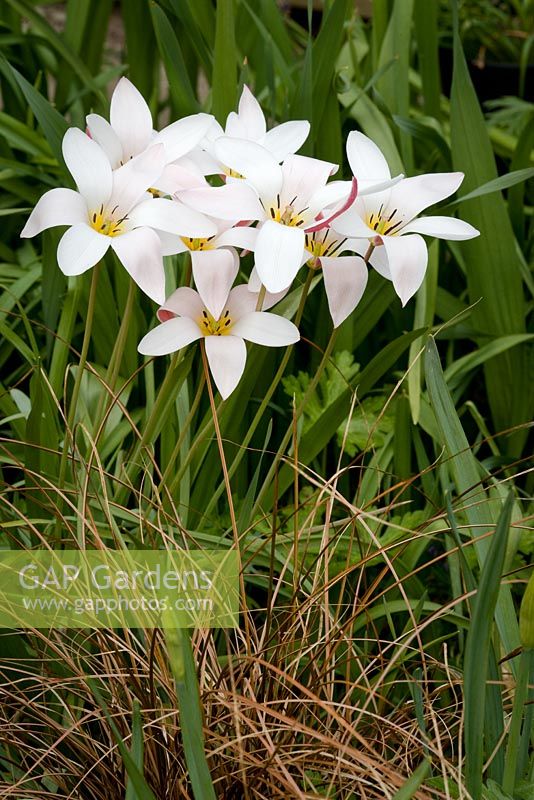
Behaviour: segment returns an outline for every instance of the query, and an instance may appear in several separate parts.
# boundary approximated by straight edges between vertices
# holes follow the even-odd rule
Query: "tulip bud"
[[[533,570],[521,603],[519,617],[519,627],[521,643],[524,649],[530,649],[534,648],[534,572]]]

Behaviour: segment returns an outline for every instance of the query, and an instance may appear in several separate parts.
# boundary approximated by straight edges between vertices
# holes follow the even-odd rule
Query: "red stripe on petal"
[[[313,233],[324,229],[330,226],[331,222],[347,210],[354,202],[358,193],[358,184],[357,179],[353,176],[351,190],[346,201],[341,208],[329,217],[321,220],[316,224],[304,229],[306,233]]]

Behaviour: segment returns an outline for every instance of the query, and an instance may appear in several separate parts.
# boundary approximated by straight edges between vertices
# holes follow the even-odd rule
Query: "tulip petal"
[[[459,187],[465,175],[461,172],[442,173],[426,174],[403,179],[391,188],[388,205],[388,209],[398,209],[398,214],[403,220],[404,224],[408,223],[424,209],[437,203],[453,194]]]
[[[159,230],[155,230],[160,240],[161,246],[161,251],[163,256],[173,255],[186,252],[189,248],[183,242],[182,237]]]
[[[148,145],[152,136],[152,118],[150,110],[144,98],[134,85],[127,78],[121,77],[113,93],[110,106],[110,122],[122,145],[122,158],[124,162],[128,159],[141,153]]]
[[[288,155],[296,152],[302,146],[309,134],[310,128],[310,123],[305,120],[300,120],[296,121],[289,121],[276,126],[267,132],[263,143],[264,147],[269,150],[278,162],[283,161]]]
[[[329,308],[335,329],[349,316],[359,303],[364,293],[368,278],[368,271],[363,259],[357,256],[345,256],[343,257],[323,257],[319,258],[323,271],[323,275]]]
[[[225,129],[226,135],[256,141],[260,140],[266,134],[266,124],[264,115],[260,105],[248,87],[244,84],[238,107],[238,114],[231,112],[228,116]]]
[[[329,176],[333,174],[338,168],[336,164],[305,156],[290,154],[284,161],[282,165],[283,181],[283,188],[281,194],[281,207],[292,204],[297,212],[309,206],[314,194],[323,189]],[[315,216],[313,208],[310,215]]]
[[[202,313],[204,309],[204,305],[198,293],[189,287],[183,286],[175,290],[165,301],[158,312],[158,318],[160,311],[168,311],[175,315],[183,317],[187,317],[198,322],[202,317]]]
[[[193,277],[200,297],[206,308],[217,321],[224,309],[230,290],[239,270],[236,252],[223,248],[218,250],[204,251],[195,251],[191,253]]]
[[[29,238],[34,236],[46,229],[61,225],[73,225],[87,221],[88,217],[87,205],[83,197],[79,193],[67,188],[54,188],[44,194],[37,203],[20,234],[22,238]]]
[[[423,238],[417,234],[403,236],[383,236],[383,246],[387,254],[389,269],[395,290],[404,306],[420,287],[425,275],[428,257],[428,251]]]
[[[128,161],[113,173],[113,189],[111,198],[108,205],[112,208],[117,205],[122,215],[128,214],[134,206],[138,203],[149,188],[154,186],[164,169],[164,156],[162,144],[156,144]]]
[[[186,206],[180,202],[163,198],[147,199],[138,204],[129,215],[130,223],[135,226],[147,226],[176,235],[197,238],[213,237],[217,232],[216,224],[202,214]]]
[[[227,398],[237,386],[243,374],[246,362],[246,347],[243,339],[232,335],[224,336],[208,336],[204,340],[208,362],[215,383],[223,399]]]
[[[216,238],[213,243],[216,247],[229,246],[239,247],[245,250],[254,251],[256,240],[258,233],[258,229],[246,226],[235,226],[226,230],[218,236]]]
[[[158,236],[154,230],[146,228],[137,228],[122,235],[112,238],[111,245],[117,256],[129,274],[142,291],[157,303],[161,305],[165,299],[165,275],[161,251],[161,244]]]
[[[258,297],[258,293],[251,291],[249,285],[245,284],[241,284],[231,289],[226,306],[229,312],[231,319],[235,322],[245,315],[255,311]]]
[[[379,183],[389,179],[391,175],[387,161],[377,145],[370,139],[362,133],[357,131],[351,131],[347,138],[346,147],[347,157],[353,174],[359,182]]]
[[[166,355],[177,351],[197,340],[201,338],[201,332],[197,324],[192,320],[186,317],[177,317],[164,322],[145,335],[138,346],[138,352],[144,355],[157,356]]]
[[[97,142],[104,151],[113,169],[119,168],[123,160],[123,153],[121,141],[109,122],[101,116],[97,114],[89,114],[86,118],[87,127],[91,138]]]
[[[110,197],[112,189],[112,170],[109,160],[99,144],[77,128],[69,128],[65,133],[62,144],[63,157],[68,168],[75,181],[81,195],[85,198],[89,211],[99,208],[103,203],[105,206]]]
[[[376,247],[372,252],[369,263],[380,275],[388,280],[392,280],[392,276],[389,268],[389,264],[387,254],[385,247],[381,245]],[[356,240],[362,242],[364,247],[368,246],[368,240]]]
[[[269,220],[262,225],[257,236],[255,248],[255,266],[262,282],[269,292],[275,293],[286,289],[292,282],[301,266],[304,253],[305,238],[304,233],[300,228],[285,226]]]
[[[286,346],[299,341],[300,337],[298,329],[290,320],[272,313],[254,311],[240,318],[232,328],[232,334],[257,344],[274,347]]]
[[[465,240],[473,238],[481,234],[479,231],[471,225],[459,219],[453,217],[439,216],[430,216],[415,219],[402,229],[403,234],[408,233],[417,233],[442,239],[453,240]]]
[[[236,221],[241,220],[256,220],[264,218],[265,214],[254,188],[243,181],[239,180],[219,187],[194,188],[177,194],[177,196],[183,203],[196,210],[222,220]]]
[[[154,188],[163,193],[171,196],[178,192],[194,188],[203,188],[208,186],[207,182],[200,172],[195,172],[185,168],[180,164],[169,164],[164,167],[161,175],[154,184]]]
[[[111,243],[111,238],[100,234],[86,223],[81,223],[75,225],[67,230],[59,242],[57,253],[58,264],[62,272],[69,276],[81,274],[92,267],[103,258]]]
[[[199,113],[198,114],[190,115],[174,122],[162,130],[158,135],[158,141],[164,143],[166,163],[172,162],[189,153],[193,150],[205,136],[212,124],[213,118],[210,114]]]
[[[375,236],[375,231],[366,224],[367,211],[362,199],[357,198],[352,206],[333,220],[331,226],[334,231],[344,236],[361,239],[362,238],[371,238]]]
[[[271,153],[259,144],[243,139],[230,138],[225,136],[217,139],[213,146],[216,157],[225,165],[245,177],[250,184],[256,189],[261,198],[269,202],[273,201],[280,192],[282,185],[282,171],[278,162]]]

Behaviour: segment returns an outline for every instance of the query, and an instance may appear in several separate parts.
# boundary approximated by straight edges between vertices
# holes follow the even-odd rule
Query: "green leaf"
[[[448,456],[447,464],[452,474],[456,489],[462,500],[463,512],[469,524],[471,534],[475,540],[473,544],[480,566],[484,565],[488,554],[489,544],[486,538],[479,538],[481,533],[494,525],[495,519],[492,507],[481,484],[481,469],[470,448],[443,375],[436,345],[433,337],[429,337],[425,351],[425,373],[430,401],[440,435],[440,445],[445,446]],[[499,632],[505,652],[512,652],[519,644],[519,633],[516,615],[508,586],[503,586],[497,605],[496,618]]]
[[[490,651],[493,620],[498,600],[514,497],[511,491],[503,507],[482,569],[472,617],[467,636],[464,665],[465,763],[465,772],[467,788],[474,800],[479,800],[482,793],[482,776],[484,760],[484,713],[486,698],[487,667]]]
[[[7,61],[0,52],[0,67],[11,72],[22,91],[31,109],[39,123],[54,155],[60,164],[64,165],[61,145],[63,137],[68,127],[67,122],[35,88],[13,67]]]
[[[471,192],[458,198],[452,203],[447,205],[447,209],[469,200],[509,188],[526,181],[534,177],[534,168],[527,168],[525,169],[517,170],[489,181]]]
[[[151,2],[150,9],[159,50],[165,67],[169,84],[169,90],[178,116],[184,116],[199,111],[199,106],[193,88],[191,84],[180,45],[178,40],[167,17],[160,7]]]
[[[237,68],[234,14],[233,0],[218,0],[216,7],[216,23],[212,88],[212,111],[217,120],[224,126],[227,115],[236,108],[237,96]]]
[[[186,762],[195,800],[215,800],[216,797],[205,753],[202,713],[198,682],[189,631],[165,626],[165,636],[168,648],[170,661],[176,688],[180,718],[182,738]]]
[[[468,286],[471,303],[483,299],[473,311],[473,325],[479,330],[494,336],[523,333],[525,315],[520,262],[516,252],[514,236],[504,200],[499,192],[469,200],[462,206],[462,216],[480,231],[480,237],[462,243],[461,250],[466,263]],[[451,139],[454,168],[465,172],[464,188],[468,193],[498,178],[494,157],[484,118],[473,87],[457,30],[454,36],[454,62],[451,101]],[[491,360],[485,367],[486,387],[496,429],[501,430],[526,421],[530,416],[529,400],[534,392],[524,348],[518,347]],[[523,445],[525,433],[519,431],[502,442],[511,454]]]
[[[430,771],[431,764],[429,760],[426,760],[421,763],[410,777],[393,797],[392,800],[411,800],[426,778]]]

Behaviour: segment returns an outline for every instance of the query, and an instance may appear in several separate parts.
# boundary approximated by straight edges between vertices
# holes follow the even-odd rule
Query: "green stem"
[[[167,371],[145,425],[141,437],[136,444],[129,460],[126,484],[133,483],[141,467],[139,463],[140,456],[144,448],[152,442],[166,417],[169,408],[174,400],[179,387],[176,382],[176,369],[184,356],[184,348],[174,353]],[[120,485],[113,500],[123,505],[130,490],[127,485]]]
[[[133,309],[136,292],[136,284],[130,279],[127,298],[118,334],[112,352],[105,378],[105,386],[108,388],[110,395],[105,391],[101,395],[95,417],[94,431],[97,432],[107,411],[107,406],[111,396],[115,393],[116,384],[124,352]]]
[[[260,404],[251,424],[239,449],[229,469],[229,477],[232,478],[238,467],[272,397],[284,373],[293,349],[290,345],[286,350],[276,373],[269,387]],[[307,275],[303,287],[299,304],[295,318],[295,326],[299,326],[302,318],[306,301],[314,274],[314,270],[308,269]],[[204,513],[208,515],[217,502],[219,498],[224,491],[224,483],[221,483],[212,497]]]
[[[101,266],[100,261],[93,269],[83,340],[79,363],[76,372],[74,385],[68,413],[63,447],[60,464],[58,482],[58,495],[59,493],[57,527],[61,527],[61,516],[64,504],[61,495],[65,480],[69,448],[69,441],[72,441],[72,451],[75,447],[74,423],[83,374],[86,366],[88,350],[91,338],[99,273]]]
[[[262,284],[259,292],[258,297],[256,308],[257,313],[258,312],[262,310],[262,308],[266,293],[266,287]]]
[[[174,447],[167,466],[161,480],[158,490],[160,493],[169,477],[170,472],[179,455],[185,436],[198,409],[202,395],[205,383],[205,372],[200,375],[199,381],[194,399],[183,425],[176,443]]]
[[[516,780],[517,763],[520,750],[521,728],[528,691],[528,681],[534,650],[527,650],[522,652],[520,659],[514,698],[511,721],[505,758],[505,763],[503,779],[503,791],[511,796],[514,791]],[[530,730],[524,734],[530,737]]]

